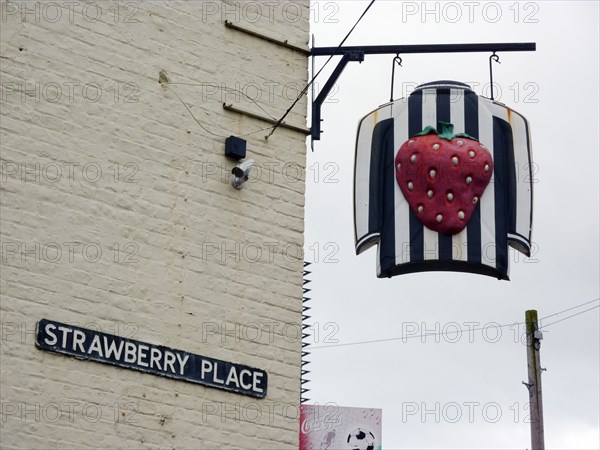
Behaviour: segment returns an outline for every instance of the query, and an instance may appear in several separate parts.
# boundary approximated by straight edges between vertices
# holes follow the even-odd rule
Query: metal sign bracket
[[[311,130],[311,148],[315,140],[320,140],[321,131],[321,108],[325,100],[349,61],[363,62],[365,54],[396,54],[452,53],[488,52],[493,54],[497,52],[536,51],[536,44],[531,42],[525,43],[486,43],[403,45],[358,46],[334,47],[315,47],[313,35],[313,47],[311,51],[313,71],[314,75],[314,64],[316,56],[329,56],[340,55],[342,58],[321,91],[315,99],[313,91]]]

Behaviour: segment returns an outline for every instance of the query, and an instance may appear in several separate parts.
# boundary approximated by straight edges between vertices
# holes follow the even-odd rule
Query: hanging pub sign
[[[258,398],[265,398],[267,391],[267,375],[265,371],[161,346],[155,345],[79,327],[43,319],[37,324],[36,345],[39,349],[134,370],[226,390]]]
[[[531,249],[533,177],[529,125],[524,117],[502,104],[475,94],[467,84],[451,81],[438,81],[421,85],[407,98],[388,103],[363,118],[359,123],[355,155],[354,192],[356,253],[361,253],[377,243],[378,247],[377,276],[381,278],[422,271],[449,271],[468,272],[491,276],[505,280],[509,279],[509,245],[529,257]]]

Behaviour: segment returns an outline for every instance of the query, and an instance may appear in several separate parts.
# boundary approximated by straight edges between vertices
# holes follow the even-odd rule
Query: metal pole
[[[532,450],[545,450],[542,399],[542,392],[540,358],[540,348],[542,335],[538,328],[538,316],[536,310],[527,310],[525,314],[527,345],[528,381],[527,385],[529,392],[530,407],[531,415],[530,417],[531,443]]]
[[[360,46],[330,47],[317,47],[311,49],[311,55],[317,56],[342,55],[346,53],[353,53],[360,52],[366,55],[379,54],[401,54],[444,53],[492,52],[503,52],[536,51],[536,44],[532,42],[526,42],[524,43],[477,43],[455,44],[420,44],[390,45]]]

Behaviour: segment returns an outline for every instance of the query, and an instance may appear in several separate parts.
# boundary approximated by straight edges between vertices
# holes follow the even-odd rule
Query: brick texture
[[[1,398],[0,443],[3,448],[298,448],[305,157],[305,135],[282,127],[266,141],[268,122],[223,109],[223,102],[278,119],[307,81],[307,55],[226,27],[225,20],[307,49],[310,2],[132,1],[108,2],[2,2],[1,61],[1,294]],[[268,396],[261,400],[206,387],[41,351],[35,348],[35,325],[45,318],[267,370],[269,377]],[[231,187],[232,162],[224,157],[225,136],[244,136],[256,165],[242,191]],[[307,104],[304,96],[285,121],[305,128]],[[170,83],[158,83],[161,70]]]

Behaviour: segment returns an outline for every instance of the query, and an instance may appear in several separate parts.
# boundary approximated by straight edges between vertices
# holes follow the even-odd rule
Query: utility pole
[[[542,399],[542,392],[540,358],[540,349],[542,337],[542,333],[538,328],[538,315],[536,310],[528,310],[525,314],[526,321],[527,351],[528,375],[528,383],[522,383],[527,386],[529,393],[530,406],[531,416],[530,415],[531,446],[532,450],[545,450]]]

